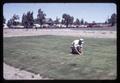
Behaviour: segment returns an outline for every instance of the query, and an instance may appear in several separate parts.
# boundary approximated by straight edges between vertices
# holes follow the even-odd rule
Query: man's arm
[[[83,44],[81,44],[80,47],[81,54],[83,55]]]
[[[76,52],[80,55],[82,54],[77,50],[77,47],[75,47]]]

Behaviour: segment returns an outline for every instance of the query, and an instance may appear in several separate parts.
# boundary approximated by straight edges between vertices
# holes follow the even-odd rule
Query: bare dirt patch
[[[49,78],[44,78],[41,76],[39,75],[41,74],[36,74],[23,70],[21,70],[17,68],[11,66],[4,63],[3,65],[3,69],[4,73],[3,76],[5,80],[37,80],[35,79],[40,80],[42,80],[40,79],[45,80]]]
[[[30,30],[24,29],[4,29],[3,31],[3,35],[4,37],[8,37],[23,36],[31,36],[46,35],[56,35],[69,36],[84,37],[100,38],[116,38],[116,31],[100,30],[102,31],[98,30],[79,30],[65,29],[37,29],[39,30],[33,29],[28,29]]]

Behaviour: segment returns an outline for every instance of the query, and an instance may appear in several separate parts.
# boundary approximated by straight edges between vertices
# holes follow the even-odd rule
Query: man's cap
[[[83,41],[85,40],[81,38],[78,40]]]

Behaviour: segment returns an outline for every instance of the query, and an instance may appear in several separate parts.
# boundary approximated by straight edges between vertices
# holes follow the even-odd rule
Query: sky
[[[74,17],[74,19],[75,21],[77,17],[79,20],[84,19],[84,21],[91,22],[95,21],[96,22],[105,22],[112,14],[117,12],[116,4],[112,3],[5,3],[3,6],[3,15],[5,18],[7,22],[14,14],[19,15],[20,19],[19,19],[21,22],[21,18],[23,14],[23,13],[27,13],[29,11],[33,12],[33,17],[35,18],[37,17],[38,9],[40,9],[46,14],[46,18],[53,18],[51,19],[55,20],[57,16],[58,18],[62,19],[63,12],[64,13],[68,14]]]

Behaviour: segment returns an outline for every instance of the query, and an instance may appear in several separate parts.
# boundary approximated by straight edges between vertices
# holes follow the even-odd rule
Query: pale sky
[[[33,11],[33,17],[35,18],[37,17],[38,9],[41,8],[41,9],[45,14],[46,12],[46,18],[53,18],[51,19],[55,20],[57,16],[58,18],[62,19],[63,12],[64,13],[66,13],[74,17],[74,19],[78,18],[80,21],[83,17],[83,19],[88,22],[94,22],[92,21],[99,22],[105,22],[111,15],[112,14],[117,12],[116,8],[116,4],[112,3],[6,3],[5,5],[4,3],[3,10],[3,14],[6,20],[8,21],[8,19],[9,19],[15,14],[19,15],[20,19],[21,22],[21,18],[23,14],[23,13],[27,13],[27,11]]]

